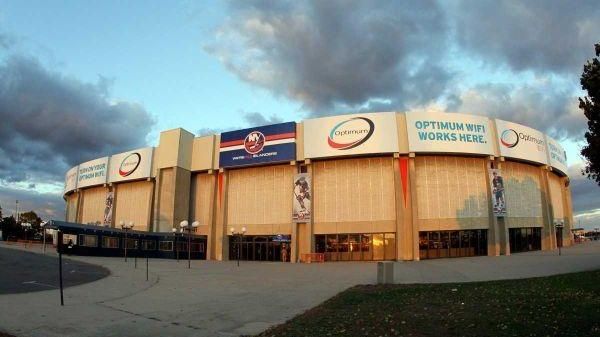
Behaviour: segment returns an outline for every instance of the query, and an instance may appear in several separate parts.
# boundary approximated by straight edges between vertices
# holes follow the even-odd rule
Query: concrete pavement
[[[0,295],[0,329],[21,336],[232,336],[257,333],[272,325],[281,323],[320,303],[350,286],[376,282],[376,264],[347,262],[319,264],[289,264],[262,262],[242,262],[239,269],[233,261],[192,261],[192,270],[187,270],[187,261],[150,260],[150,280],[146,281],[144,260],[138,260],[138,269],[134,269],[132,259],[126,264],[121,258],[74,257],[74,259],[100,265],[110,270],[112,275],[94,282],[65,289],[65,307],[60,307],[58,291],[54,290],[23,294]],[[395,264],[396,281],[402,283],[441,282],[456,282],[529,277],[596,269],[600,268],[600,240],[563,249],[563,256],[557,256],[558,251],[525,253],[510,256],[445,259],[414,262],[399,262]]]

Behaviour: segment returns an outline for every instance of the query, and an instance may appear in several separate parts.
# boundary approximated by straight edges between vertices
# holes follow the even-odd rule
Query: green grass
[[[355,286],[341,293],[320,305],[279,326],[274,327],[258,335],[262,337],[281,336],[501,336],[600,336],[600,270],[547,277],[518,280],[468,283],[416,285]]]

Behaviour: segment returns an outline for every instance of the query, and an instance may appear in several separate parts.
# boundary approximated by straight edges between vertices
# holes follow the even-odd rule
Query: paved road
[[[58,259],[55,254],[43,255],[36,253],[11,249],[0,246],[0,295],[5,294],[31,292],[53,289],[58,289],[59,285],[58,270]],[[82,262],[65,259],[63,261],[63,283],[64,287],[68,287],[94,281],[107,276],[110,274],[109,270],[103,267]]]
[[[90,336],[120,336],[233,336],[257,333],[272,325],[281,323],[324,301],[339,292],[353,285],[376,282],[376,263],[283,264],[279,263],[242,262],[239,269],[234,262],[193,261],[191,270],[187,269],[187,263],[168,260],[150,260],[150,280],[146,281],[145,268],[134,269],[132,260],[127,264],[120,258],[74,257],[74,259],[102,265],[111,271],[111,275],[98,281],[68,288],[65,292],[66,307],[57,306],[57,290],[52,290],[27,294],[0,295],[0,328],[18,336]],[[563,249],[563,256],[557,256],[557,252],[538,252],[496,257],[482,257],[395,263],[396,281],[404,283],[473,281],[500,278],[518,278],[595,269],[600,268],[600,241]]]

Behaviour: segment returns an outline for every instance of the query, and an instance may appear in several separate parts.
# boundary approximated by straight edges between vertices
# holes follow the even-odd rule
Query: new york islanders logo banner
[[[220,149],[219,166],[223,168],[254,165],[265,163],[270,163],[291,161],[296,159],[296,122],[284,123],[227,132],[221,134]]]

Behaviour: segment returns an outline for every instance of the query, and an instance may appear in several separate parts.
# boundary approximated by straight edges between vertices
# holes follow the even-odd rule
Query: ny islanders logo
[[[372,136],[375,129],[375,126],[372,120],[364,117],[355,117],[338,123],[330,132],[328,139],[328,144],[331,148],[339,150],[348,150],[359,146],[367,141]]]
[[[138,152],[134,152],[125,157],[121,163],[118,171],[120,176],[125,177],[126,177],[132,174],[139,167],[141,160],[141,156]]]
[[[519,135],[515,130],[511,129],[507,129],[502,132],[501,137],[501,144],[508,148],[514,148],[519,142]]]
[[[245,137],[244,141],[244,145],[245,151],[251,154],[256,154],[262,151],[263,147],[264,147],[266,138],[265,138],[264,134],[258,131],[252,131]]]

